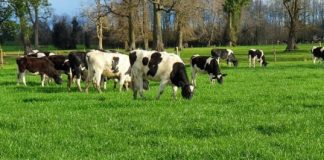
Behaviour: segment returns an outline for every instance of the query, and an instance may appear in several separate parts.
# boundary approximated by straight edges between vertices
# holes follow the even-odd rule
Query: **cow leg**
[[[41,86],[44,87],[46,78],[45,75],[46,74],[41,74]]]
[[[118,80],[114,79],[113,78],[114,85],[114,89],[118,88],[117,87]]]
[[[71,89],[71,86],[73,78],[73,75],[72,70],[73,69],[69,68],[69,72],[67,73],[68,79],[67,88],[68,86],[68,91],[72,90]]]
[[[213,74],[211,74],[209,75],[211,83],[213,86],[215,84],[215,80]]]
[[[77,86],[80,92],[82,92],[83,91],[81,87],[81,76],[78,76],[77,81]]]
[[[124,84],[125,82],[125,77],[123,74],[121,77],[120,75],[119,86],[119,92],[121,92]]]
[[[192,78],[191,76],[192,80],[192,86],[193,84],[196,88],[196,78],[197,74],[194,68],[192,66]]]
[[[255,68],[256,57],[254,58],[253,59],[253,67]]]
[[[313,63],[316,64],[316,62],[317,58],[313,55]]]
[[[26,85],[27,87],[26,80],[26,75],[24,71],[21,76],[22,76],[22,81],[25,87]]]
[[[173,94],[173,98],[176,99],[177,99],[176,96],[177,91],[178,87],[174,85],[172,86]]]
[[[263,61],[261,57],[260,62],[260,67],[262,67],[262,65]]]
[[[101,77],[102,73],[101,75],[102,72],[96,72],[94,76],[96,76],[94,78],[95,86],[99,93],[102,93],[100,85]]]
[[[17,75],[17,84],[19,85],[22,80],[23,85],[26,86],[27,86],[26,83],[25,75],[25,71],[23,72],[19,72]]]
[[[156,98],[158,100],[161,98],[159,97],[163,94],[166,84],[167,86],[168,81],[161,81],[160,84],[160,86],[158,94]]]
[[[126,91],[130,90],[129,89],[129,82],[128,81],[124,84],[125,86]]]
[[[134,79],[136,78],[132,76],[132,80],[133,94],[133,98],[134,100],[137,99],[137,93],[140,87],[139,79]],[[142,98],[142,95],[141,96]]]
[[[249,65],[250,69],[251,67],[252,63],[251,65],[252,61],[252,58],[249,54]]]
[[[89,85],[90,85],[90,81],[94,82],[93,81],[94,73],[90,67],[88,70],[88,74],[86,80],[86,85],[85,92],[88,93]]]

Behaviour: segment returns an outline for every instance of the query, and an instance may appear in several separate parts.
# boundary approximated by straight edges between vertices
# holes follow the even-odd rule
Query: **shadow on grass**
[[[54,87],[50,87],[46,86],[48,87],[44,86],[46,87],[40,87],[36,89],[37,92],[42,93],[68,93],[68,92],[67,88],[58,87],[60,88]]]
[[[20,128],[17,124],[8,122],[2,120],[1,122],[0,120],[0,130],[1,130],[16,131],[20,129],[21,127]]]
[[[17,84],[17,82],[10,81],[6,81],[4,82],[0,82],[0,86],[7,86],[5,87],[10,86],[16,86]]]
[[[303,106],[304,108],[313,109],[323,108],[324,106],[324,105],[320,104],[303,104]]]
[[[259,125],[254,128],[259,132],[264,135],[271,136],[275,134],[280,134],[288,132],[288,128],[287,127],[282,125],[278,126],[274,125]]]
[[[35,98],[26,98],[22,99],[22,102],[26,103],[30,103],[43,102],[48,102],[52,100],[48,99],[42,98],[37,98],[33,97]]]

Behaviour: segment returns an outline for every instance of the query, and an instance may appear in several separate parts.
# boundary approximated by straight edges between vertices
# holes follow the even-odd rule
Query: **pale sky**
[[[51,4],[51,6],[54,10],[54,14],[60,15],[65,14],[72,16],[79,15],[80,11],[81,8],[85,5],[89,4],[94,0],[49,0],[49,1]]]

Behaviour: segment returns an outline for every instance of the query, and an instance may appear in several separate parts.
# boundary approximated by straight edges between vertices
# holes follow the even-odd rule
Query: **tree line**
[[[81,14],[72,18],[65,16],[53,15],[50,3],[46,0],[1,0],[0,5],[0,43],[19,39],[24,47],[25,52],[30,51],[32,47],[38,49],[40,44],[53,44],[60,49],[75,49],[77,44],[83,44],[87,47],[96,44],[98,49],[120,47],[131,50],[137,48],[163,50],[167,47],[178,47],[180,50],[185,47],[197,46],[226,45],[232,46],[239,45],[251,45],[287,43],[287,51],[298,49],[297,43],[310,43],[324,40],[324,1],[320,0],[199,0],[91,0],[89,5],[81,6]]]

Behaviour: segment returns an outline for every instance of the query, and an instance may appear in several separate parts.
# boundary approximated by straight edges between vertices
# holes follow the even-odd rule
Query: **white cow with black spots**
[[[88,92],[89,85],[90,81],[94,81],[95,86],[100,93],[101,93],[100,85],[102,77],[102,75],[104,76],[112,79],[117,78],[119,79],[119,90],[121,91],[124,84],[126,87],[126,89],[128,89],[128,85],[131,81],[130,72],[130,66],[129,57],[126,55],[119,53],[111,53],[103,52],[98,50],[94,50],[87,53],[86,58],[87,63],[88,67],[88,75],[86,83],[86,92]]]
[[[146,80],[160,81],[160,86],[159,91],[156,99],[159,99],[165,88],[167,84],[172,85],[173,91],[173,96],[175,99],[178,86],[182,89],[182,96],[187,99],[191,99],[193,94],[193,86],[189,84],[189,82],[184,63],[178,55],[162,52],[153,51],[137,50],[131,51],[129,56],[131,65],[131,71],[133,86],[133,98],[136,99],[137,97],[137,92],[139,91],[141,97],[143,98],[143,83]]]

